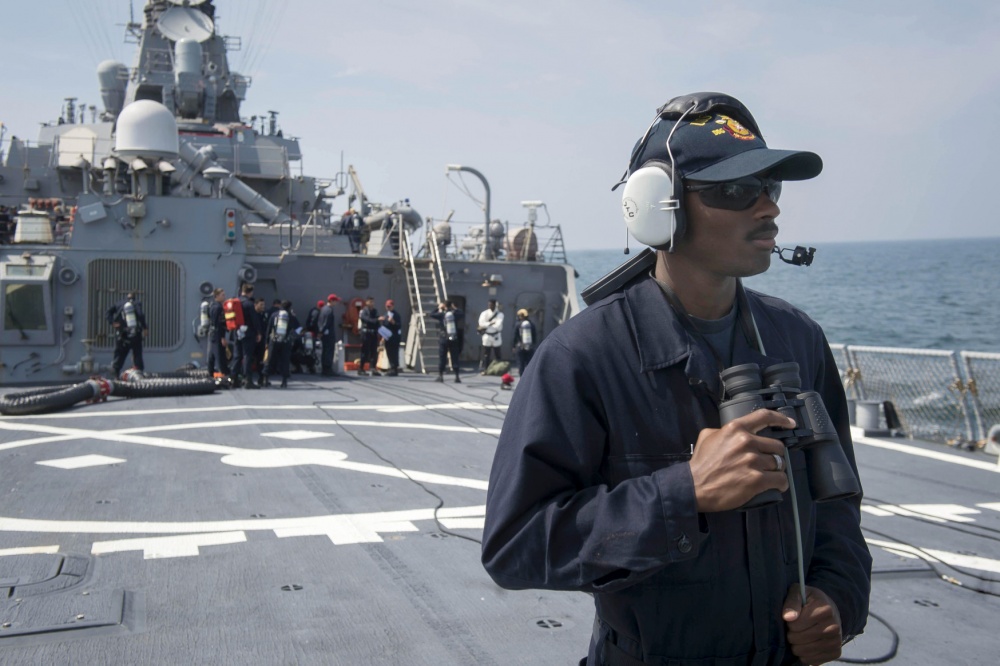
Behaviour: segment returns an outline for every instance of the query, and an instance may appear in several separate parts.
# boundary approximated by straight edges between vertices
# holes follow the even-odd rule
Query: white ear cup
[[[622,209],[624,219],[629,231],[636,240],[648,246],[657,247],[671,244],[677,225],[676,212],[681,204],[673,195],[673,185],[670,177],[664,168],[654,165],[640,168],[631,174],[626,182],[622,196]]]

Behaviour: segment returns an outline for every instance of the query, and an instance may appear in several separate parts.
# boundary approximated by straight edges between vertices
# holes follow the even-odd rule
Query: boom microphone
[[[772,253],[777,254],[781,260],[786,263],[798,266],[808,266],[812,263],[816,249],[812,247],[807,248],[803,246],[796,246],[795,249],[774,247]],[[792,253],[791,258],[787,258],[781,253],[788,251]]]

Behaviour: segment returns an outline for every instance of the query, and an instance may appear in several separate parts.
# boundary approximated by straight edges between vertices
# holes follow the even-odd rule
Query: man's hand
[[[835,603],[823,592],[816,587],[806,586],[806,606],[802,606],[798,583],[790,587],[783,606],[782,616],[788,629],[786,638],[792,653],[808,666],[814,666],[838,659],[841,655],[843,641],[841,619]]]
[[[779,471],[774,455],[785,456],[785,447],[779,440],[755,434],[769,427],[795,428],[794,420],[775,411],[762,409],[736,419],[719,429],[706,428],[700,432],[690,463],[698,512],[717,512],[738,508],[760,493],[773,488],[783,492],[788,488],[785,472]]]

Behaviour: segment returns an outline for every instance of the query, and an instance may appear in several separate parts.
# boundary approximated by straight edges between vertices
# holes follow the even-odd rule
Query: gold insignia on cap
[[[736,120],[722,114],[715,122],[724,127],[713,130],[713,134],[717,136],[724,134],[728,134],[737,139],[742,140],[754,140],[756,136]]]

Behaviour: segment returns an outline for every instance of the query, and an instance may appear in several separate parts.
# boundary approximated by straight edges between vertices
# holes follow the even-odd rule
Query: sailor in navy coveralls
[[[798,362],[802,389],[819,392],[856,476],[845,395],[834,359],[821,328],[803,312],[782,300],[744,289],[738,279],[768,270],[776,236],[780,182],[816,177],[823,165],[815,153],[768,150],[749,112],[735,99],[714,93],[688,96],[672,107],[698,111],[685,116],[660,115],[633,152],[630,173],[657,159],[682,179],[684,221],[657,244],[654,264],[549,334],[537,351],[510,403],[490,476],[482,554],[483,564],[496,583],[508,589],[580,590],[593,593],[597,618],[586,664],[705,666],[820,664],[840,657],[842,643],[864,630],[868,611],[871,559],[860,529],[860,496],[820,503],[812,500],[802,450],[788,453],[802,525],[807,604],[801,607],[794,526],[781,442],[760,431],[794,426],[793,420],[772,410],[757,410],[719,427],[720,369],[743,363]],[[784,492],[781,503],[747,512],[736,509],[768,488]]]

